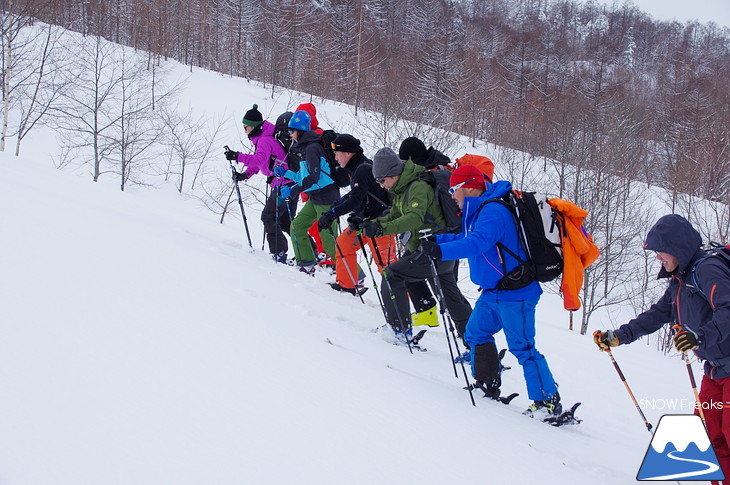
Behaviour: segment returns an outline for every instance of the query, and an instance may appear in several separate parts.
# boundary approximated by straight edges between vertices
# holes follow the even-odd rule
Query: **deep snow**
[[[54,170],[51,160],[56,145],[51,132],[39,129],[26,139],[21,158],[0,154],[0,485],[349,484],[533,483],[574,485],[633,483],[651,438],[607,356],[598,352],[590,337],[567,330],[567,316],[558,297],[546,293],[538,307],[538,347],[548,359],[566,405],[582,400],[581,426],[556,429],[520,415],[528,403],[519,365],[508,353],[503,389],[522,393],[509,407],[477,397],[477,407],[472,407],[461,374],[455,379],[442,326],[428,331],[422,343],[429,351],[410,355],[405,348],[392,346],[372,331],[384,323],[374,288],[365,294],[366,305],[349,295],[333,293],[323,273],[311,278],[273,262],[259,250],[249,251],[239,213],[227,214],[223,224],[195,198],[182,196],[167,184],[152,190],[131,186],[123,193],[110,175],[93,184],[87,172]],[[691,412],[693,399],[684,364],[640,342],[613,351],[638,399],[669,408],[643,407],[647,417],[655,425],[663,413]],[[256,101],[267,119],[308,99],[300,95],[269,97],[269,90],[244,81],[197,70],[190,77],[184,100],[209,117],[230,116],[223,141],[240,150],[240,117]],[[358,134],[356,125],[347,126],[348,107],[316,101],[322,124]],[[248,197],[246,209],[255,249],[261,246],[260,205]],[[472,302],[479,294],[465,276],[461,286]],[[229,171],[221,154],[217,170],[222,177]],[[260,175],[249,182],[261,188]]]
[[[481,399],[472,408],[462,378],[454,379],[442,327],[430,330],[422,342],[429,352],[411,354],[370,332],[383,322],[374,289],[365,295],[367,306],[349,295],[335,294],[324,282],[326,275],[310,278],[290,268],[272,263],[266,254],[248,251],[240,218],[228,217],[221,226],[215,215],[169,189],[121,193],[114,188],[50,167],[46,161],[2,155],[0,159],[0,268],[0,482],[4,485],[319,483],[546,483],[565,484],[632,483],[651,438],[607,357],[596,350],[590,337],[566,330],[560,301],[548,294],[538,308],[538,346],[549,359],[566,404],[581,400],[581,426],[556,429],[520,415],[528,403],[518,364],[508,353],[504,389],[523,393],[508,407]],[[683,363],[637,344],[614,351],[638,399],[693,399]],[[261,241],[261,229],[254,213],[249,215],[254,241]],[[665,411],[645,409],[654,424]]]

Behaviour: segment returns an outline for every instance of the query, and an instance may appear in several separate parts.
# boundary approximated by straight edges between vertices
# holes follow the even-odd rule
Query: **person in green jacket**
[[[407,249],[401,258],[384,269],[381,287],[387,322],[392,327],[398,343],[407,343],[411,337],[411,317],[407,285],[427,280],[433,285],[430,259],[418,251],[420,244],[420,231],[426,229],[435,234],[445,226],[444,216],[435,199],[434,189],[429,183],[419,179],[425,169],[409,160],[404,163],[392,149],[386,147],[379,150],[373,158],[373,175],[378,183],[394,195],[393,206],[387,215],[363,223],[359,226],[364,235],[373,238],[397,233]],[[468,319],[472,308],[459,289],[454,274],[454,265],[459,262],[437,260],[436,269],[447,307],[453,319]]]

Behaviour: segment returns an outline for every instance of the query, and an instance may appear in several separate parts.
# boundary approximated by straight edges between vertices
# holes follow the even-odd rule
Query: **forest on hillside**
[[[640,239],[659,212],[679,212],[698,224],[706,240],[730,241],[730,41],[730,29],[699,23],[658,22],[628,4],[610,9],[587,1],[582,7],[566,0],[369,0],[296,2],[292,0],[53,0],[4,0],[2,15],[2,87],[4,106],[0,151],[10,135],[16,137],[16,154],[25,135],[35,126],[48,124],[60,134],[62,151],[54,162],[59,166],[89,164],[94,178],[118,175],[122,191],[128,183],[147,184],[150,174],[175,183],[179,191],[202,189],[201,201],[220,212],[231,190],[228,181],[204,180],[204,161],[211,158],[217,127],[182,110],[173,100],[178,87],[166,84],[166,59],[260,82],[274,91],[282,87],[309,93],[312,98],[340,100],[377,117],[355,128],[366,137],[395,148],[405,136],[416,135],[451,156],[452,131],[493,145],[500,176],[513,181],[518,188],[532,188],[571,200],[590,211],[589,229],[602,249],[601,259],[587,271],[582,296],[584,307],[580,328],[584,333],[593,312],[629,305],[638,311],[654,300],[657,289],[651,256],[641,250]],[[651,201],[651,185],[666,188],[666,209],[658,209]],[[60,41],[62,34],[55,24],[83,34],[83,41]],[[36,18],[50,25],[33,29]],[[133,55],[118,44],[136,48]]]
[[[730,30],[710,23],[658,22],[628,3],[611,8],[591,2],[579,6],[569,0],[290,0],[203,0],[196,2],[173,0],[12,0],[11,9],[86,34],[102,35],[106,39],[188,64],[310,93],[314,97],[337,100],[381,113],[384,118],[398,118],[422,123],[587,169],[631,174],[634,178],[675,191],[725,202],[730,196],[730,82]]]

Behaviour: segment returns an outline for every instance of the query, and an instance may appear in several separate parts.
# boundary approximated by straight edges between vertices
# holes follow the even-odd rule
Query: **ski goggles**
[[[461,188],[466,184],[476,179],[473,176],[472,178],[453,186],[448,189],[449,193],[449,194],[454,195],[457,190]]]

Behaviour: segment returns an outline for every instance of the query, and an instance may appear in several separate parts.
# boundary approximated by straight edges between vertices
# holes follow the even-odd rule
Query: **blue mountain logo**
[[[693,415],[664,415],[660,420],[649,446],[643,462],[637,476],[637,480],[641,481],[646,480],[663,481],[676,480],[714,480],[721,481],[725,478],[716,456],[705,427],[699,416]]]

